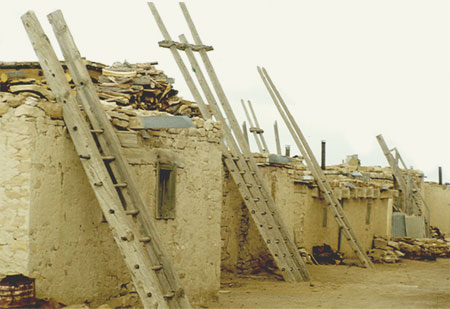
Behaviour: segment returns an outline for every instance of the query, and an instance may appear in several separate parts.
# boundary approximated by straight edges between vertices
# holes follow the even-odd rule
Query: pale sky
[[[444,181],[450,181],[450,147],[448,140],[448,125],[450,93],[450,1],[361,1],[283,1],[279,0],[203,1],[188,0],[186,3],[204,43],[215,48],[209,55],[237,117],[242,122],[245,118],[240,102],[240,98],[252,100],[271,152],[275,152],[273,129],[274,120],[278,120],[282,145],[291,144],[291,155],[299,153],[275,108],[256,70],[256,65],[265,66],[320,161],[320,140],[327,140],[327,164],[339,164],[347,155],[358,154],[363,165],[388,165],[376,140],[376,134],[383,134],[389,147],[397,147],[408,165],[423,171],[429,180],[436,181],[438,165],[443,167]],[[175,87],[185,99],[193,99],[168,49],[158,48],[158,41],[163,40],[145,0],[116,1],[92,0],[88,1],[44,0],[1,0],[3,5],[0,20],[0,61],[37,61],[36,57],[20,20],[20,16],[28,10],[34,10],[59,54],[59,49],[45,15],[61,8],[83,58],[107,64],[125,60],[129,62],[160,62],[158,67],[175,80]],[[155,3],[174,41],[183,33],[192,41],[177,1],[163,0]],[[253,140],[252,149],[257,150]]]

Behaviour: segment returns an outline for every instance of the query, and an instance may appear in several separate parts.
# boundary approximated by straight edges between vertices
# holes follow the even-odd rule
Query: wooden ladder
[[[425,227],[425,231],[428,238],[431,234],[430,221],[430,213],[429,208],[423,196],[419,187],[413,179],[409,169],[406,165],[397,148],[389,149],[382,135],[381,134],[377,136],[378,142],[390,166],[393,174],[401,190],[404,194],[405,201],[405,207],[402,209],[409,215],[418,215],[423,216]],[[399,166],[399,162],[401,161],[405,174],[403,174]],[[396,157],[391,153],[395,152],[395,156]]]
[[[295,120],[289,111],[283,99],[265,69],[258,67],[258,71],[268,91],[278,110],[290,132],[294,140],[306,162],[308,167],[312,174],[329,207],[330,207],[334,215],[336,221],[344,233],[346,239],[353,251],[364,267],[370,268],[374,266],[362,248],[345,214],[344,209],[334,193],[318,163],[310,147]]]
[[[302,259],[282,220],[254,159],[239,125],[206,53],[211,47],[203,45],[188,12],[184,3],[179,3],[194,38],[195,44],[188,44],[184,35],[179,36],[181,43],[172,40],[157,10],[153,3],[148,3],[158,26],[162,33],[165,40],[159,43],[161,47],[169,48],[185,79],[188,86],[204,117],[211,119],[213,115],[216,120],[222,123],[222,131],[227,145],[223,144],[223,160],[234,180],[254,222],[268,249],[286,281],[296,282],[294,281],[310,280],[310,276]],[[179,50],[184,51],[193,69],[211,110],[212,114],[205,103],[180,55]],[[218,104],[194,55],[194,51],[199,53],[217,96],[228,119],[226,120]]]
[[[76,95],[68,84],[62,67],[34,12],[29,12],[22,16],[23,23],[37,55],[46,78],[58,102],[62,104],[65,123],[88,179],[104,215],[111,228],[113,236],[122,254],[142,303],[145,308],[189,308],[190,304],[168,258],[149,211],[144,202],[121,149],[120,142],[104,111],[88,72],[60,11],[55,11],[48,16],[75,84]]]

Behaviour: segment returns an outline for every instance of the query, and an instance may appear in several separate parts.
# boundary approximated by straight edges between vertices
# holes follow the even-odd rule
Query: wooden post
[[[278,128],[277,121],[275,121],[274,124],[274,131],[276,146],[278,156],[279,155],[281,155],[281,146],[280,141]]]
[[[442,185],[443,183],[442,172],[442,168],[440,165],[438,168],[438,174],[439,184]]]

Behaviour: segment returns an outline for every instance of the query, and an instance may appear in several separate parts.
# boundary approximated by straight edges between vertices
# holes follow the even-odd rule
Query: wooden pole
[[[274,131],[276,146],[278,156],[279,155],[281,155],[281,146],[280,141],[278,128],[277,121],[275,121],[274,124]]]
[[[442,168],[440,165],[438,168],[438,172],[439,184],[442,185],[443,183],[442,172]]]
[[[244,133],[244,136],[248,144],[249,144],[248,130],[247,129],[246,122],[244,121],[242,125],[242,129]]]

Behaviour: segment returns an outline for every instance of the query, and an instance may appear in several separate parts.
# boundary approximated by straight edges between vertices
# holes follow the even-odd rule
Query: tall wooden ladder
[[[312,151],[300,129],[270,77],[265,69],[258,67],[258,71],[268,91],[278,110],[290,132],[304,159],[327,203],[334,215],[335,220],[343,232],[346,239],[353,251],[364,267],[370,268],[374,266],[362,248],[345,214],[344,209],[334,193],[318,163]]]
[[[165,40],[159,43],[161,47],[169,48],[184,77],[189,88],[202,113],[205,118],[213,118],[222,123],[222,130],[226,144],[223,144],[223,159],[226,166],[238,188],[244,202],[261,236],[285,280],[290,282],[309,280],[310,276],[296,246],[282,220],[260,172],[229,103],[219,81],[206,52],[213,47],[203,45],[195,27],[184,3],[180,3],[181,7],[196,44],[189,44],[183,34],[179,36],[181,42],[173,42],[154,4],[148,3],[158,26]],[[189,72],[178,50],[184,51],[191,65],[209,106],[206,105]],[[218,103],[194,55],[194,51],[199,53],[214,89],[227,118],[223,115]]]
[[[431,234],[430,219],[430,213],[429,208],[423,196],[419,187],[413,178],[409,168],[406,165],[397,148],[389,149],[382,135],[381,134],[377,136],[377,140],[391,168],[393,174],[398,184],[400,189],[404,195],[404,204],[403,210],[409,215],[416,215],[423,216],[425,227],[425,232],[428,238]],[[403,167],[403,173],[399,165],[399,161]],[[393,154],[394,151],[395,157]]]
[[[76,95],[69,85],[61,65],[34,12],[29,12],[22,16],[23,23],[37,55],[46,78],[58,102],[62,104],[65,123],[88,179],[104,215],[110,226],[114,238],[123,256],[144,308],[188,308],[190,305],[182,287],[176,276],[155,226],[151,215],[143,200],[126,160],[122,153],[119,140],[102,107],[89,74],[60,11],[55,11],[48,16],[62,51],[76,87]]]

